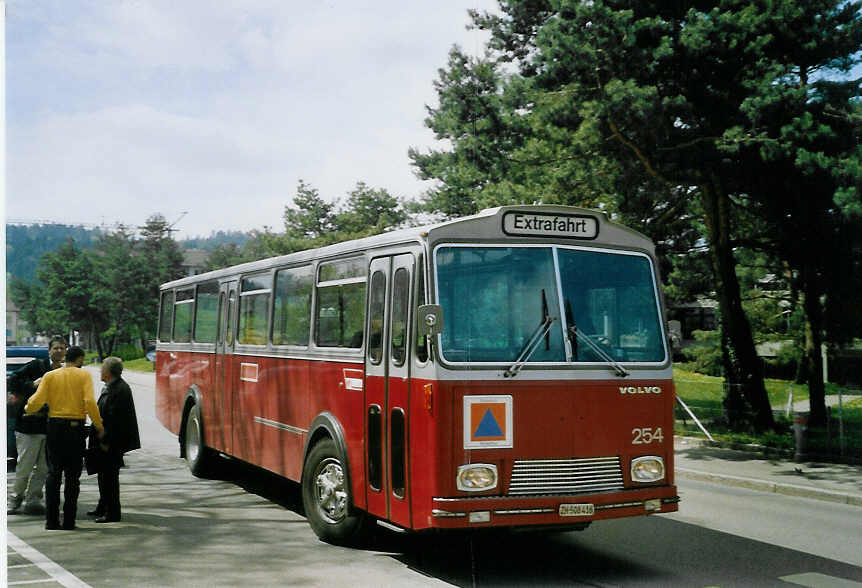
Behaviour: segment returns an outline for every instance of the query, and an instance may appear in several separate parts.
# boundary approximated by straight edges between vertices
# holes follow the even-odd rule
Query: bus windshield
[[[436,262],[438,299],[445,317],[441,349],[444,360],[454,363],[511,363],[519,360],[530,363],[596,363],[619,362],[656,363],[666,360],[651,262],[645,255],[568,247],[520,246],[444,246],[437,249]]]

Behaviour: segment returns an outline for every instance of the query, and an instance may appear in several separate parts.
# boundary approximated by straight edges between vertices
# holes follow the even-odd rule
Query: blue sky
[[[343,198],[359,181],[413,199],[430,186],[415,178],[407,156],[407,148],[435,146],[432,132],[424,127],[425,105],[437,101],[432,85],[453,43],[474,54],[482,50],[485,34],[466,30],[468,8],[489,9],[497,4],[492,0],[391,1],[203,0],[6,0],[7,218],[138,225],[156,211],[172,221],[188,211],[178,225],[180,236],[206,235],[217,229],[281,228],[281,216],[300,178],[318,189],[325,199]]]

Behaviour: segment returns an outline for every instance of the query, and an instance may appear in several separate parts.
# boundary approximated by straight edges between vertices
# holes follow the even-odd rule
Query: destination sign
[[[506,234],[511,235],[545,237],[560,237],[578,239],[594,239],[598,236],[599,228],[598,219],[594,216],[557,213],[534,213],[511,211],[504,214],[503,219],[503,230]]]

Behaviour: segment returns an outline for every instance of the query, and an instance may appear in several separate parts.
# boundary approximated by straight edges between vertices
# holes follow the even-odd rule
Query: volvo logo
[[[661,394],[662,390],[660,386],[643,386],[645,387],[637,386],[630,386],[626,387],[619,387],[620,394],[632,394],[630,395],[639,394]]]

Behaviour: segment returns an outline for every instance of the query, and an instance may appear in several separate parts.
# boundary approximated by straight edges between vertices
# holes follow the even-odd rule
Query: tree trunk
[[[100,361],[104,360],[104,356],[101,338],[97,333],[93,338],[94,338],[99,358]],[[91,327],[91,332],[95,334],[95,327]]]
[[[826,426],[825,387],[823,377],[823,364],[821,350],[823,341],[822,334],[822,309],[820,303],[820,296],[811,280],[804,279],[803,289],[804,287],[803,306],[805,312],[804,335],[805,335],[803,360],[807,371],[809,391],[809,401],[810,407],[809,424],[816,426]]]
[[[745,425],[750,419],[751,410],[745,399],[739,386],[735,385],[726,385],[724,392],[723,405],[728,423],[733,430],[741,430],[745,429]],[[725,367],[725,373],[729,374],[730,359],[732,354],[731,349],[731,345],[728,339],[726,329],[722,328],[722,335],[721,340],[723,364]],[[729,383],[729,377],[726,383]]]
[[[739,428],[745,424],[738,420],[739,403],[734,395],[737,389],[752,411],[752,424],[757,432],[774,428],[774,419],[764,384],[761,363],[756,351],[749,321],[743,310],[739,283],[735,272],[736,268],[730,237],[730,202],[716,178],[710,178],[711,182],[705,182],[701,189],[703,195],[704,213],[710,246],[710,253],[715,279],[723,336],[726,341],[725,350],[726,378],[730,395],[726,400],[726,405],[737,409],[727,414],[732,428]]]

